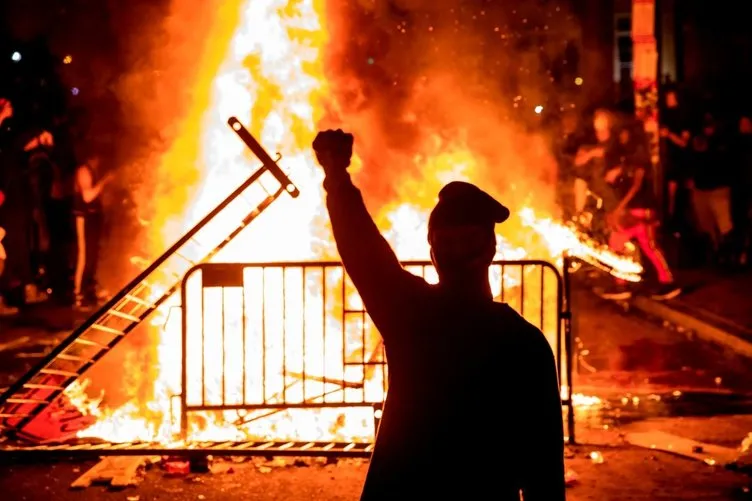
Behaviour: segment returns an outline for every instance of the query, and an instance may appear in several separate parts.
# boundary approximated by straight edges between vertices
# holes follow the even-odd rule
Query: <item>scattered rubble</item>
[[[108,456],[103,459],[93,467],[77,478],[70,486],[73,489],[83,489],[91,486],[104,484],[114,489],[121,489],[137,485],[143,477],[143,474],[147,467],[152,464],[152,458],[145,456]]]
[[[565,486],[569,487],[573,486],[579,482],[579,478],[577,474],[574,470],[567,468],[565,471]]]
[[[703,443],[668,433],[657,431],[628,433],[624,437],[626,442],[632,445],[661,451],[701,461],[712,466],[726,466],[735,463],[739,455],[739,451],[731,448]]]

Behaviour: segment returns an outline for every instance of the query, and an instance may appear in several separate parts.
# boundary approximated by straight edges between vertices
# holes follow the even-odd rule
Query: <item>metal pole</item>
[[[571,307],[571,288],[569,268],[572,262],[570,257],[565,253],[563,257],[563,269],[562,273],[563,277],[563,307],[561,311],[564,327],[566,370],[568,390],[568,399],[569,403],[567,416],[568,438],[568,443],[573,445],[576,444],[575,433],[575,423],[573,393],[573,358],[574,360],[573,352],[572,331],[571,324],[572,320]]]

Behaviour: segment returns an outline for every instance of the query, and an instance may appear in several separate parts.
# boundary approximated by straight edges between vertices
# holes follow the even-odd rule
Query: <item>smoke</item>
[[[508,7],[498,1],[424,0],[326,0],[325,28],[330,38],[324,57],[330,95],[329,110],[320,127],[341,126],[355,132],[357,153],[363,162],[356,174],[371,207],[384,215],[395,201],[419,201],[424,209],[433,204],[441,184],[458,175],[475,182],[516,210],[535,198],[535,208],[553,207],[553,163],[540,116],[534,112],[535,106],[556,107],[549,62],[561,60],[568,48],[567,42],[578,38],[576,26],[551,1],[525,2],[525,10]],[[211,88],[238,21],[240,1],[216,0],[174,0],[162,2],[122,2],[122,9],[112,15],[123,36],[127,70],[114,85],[125,121],[119,177],[135,202],[131,212],[119,215],[126,221],[138,224],[146,240],[136,248],[132,238],[112,254],[120,260],[137,252],[149,260],[163,251],[184,230],[185,216],[202,174],[198,164],[201,130],[211,98]],[[122,382],[106,374],[91,379],[105,387],[110,408],[134,394],[145,395],[152,390],[156,333],[149,327],[117,348],[123,367],[128,367],[133,380]],[[113,365],[106,364],[91,371],[105,371]]]
[[[237,3],[218,0],[168,0],[156,2],[112,2],[112,14],[123,50],[125,70],[113,85],[124,120],[119,130],[117,162],[111,167],[117,170],[117,187],[127,193],[113,217],[116,221],[102,268],[109,272],[103,276],[117,289],[142,270],[142,263],[151,261],[168,248],[183,231],[185,213],[201,175],[201,166],[197,164],[201,119],[195,113],[208,107],[209,85],[218,67],[232,32],[212,32],[212,26],[234,26],[235,20],[214,23],[221,16],[237,17]],[[145,326],[118,346],[108,357],[109,363],[92,369],[92,391],[104,390],[110,407],[116,407],[138,394],[140,403],[152,398],[156,349],[154,338],[160,336],[153,326]],[[126,382],[106,373],[119,358],[122,367],[129,367]],[[140,257],[135,266],[128,265],[132,256]],[[113,269],[121,272],[113,280]],[[204,57],[215,52],[217,57]],[[196,106],[205,100],[206,106]]]
[[[327,18],[330,40],[326,55],[327,76],[335,103],[322,126],[343,126],[356,134],[356,150],[363,164],[356,177],[373,209],[385,209],[395,198],[404,201],[423,195],[435,198],[439,187],[434,169],[428,168],[428,160],[445,155],[448,168],[457,156],[473,164],[457,177],[465,177],[498,196],[514,209],[532,201],[535,208],[553,209],[554,164],[543,128],[548,109],[557,109],[569,102],[558,81],[571,75],[573,41],[579,38],[578,27],[562,2],[539,1],[535,2],[397,0],[392,2],[381,0],[329,0]],[[546,113],[536,114],[535,107],[542,106]]]
[[[181,209],[187,206],[200,173],[195,161],[198,146],[195,142],[177,145],[175,141],[182,137],[186,128],[194,127],[198,138],[199,120],[192,122],[188,115],[197,99],[207,99],[197,94],[195,84],[202,69],[201,61],[205,52],[214,48],[210,30],[215,18],[223,12],[219,1],[169,0],[160,2],[132,3],[117,14],[126,37],[128,71],[123,73],[116,85],[123,114],[129,118],[128,127],[131,137],[123,143],[131,150],[129,161],[121,170],[122,178],[127,180],[136,203],[134,216],[148,229],[142,233],[149,236],[141,250],[149,257],[165,248],[165,234],[176,234],[165,230],[173,217],[182,217]],[[180,156],[173,154],[166,158],[167,151],[180,149]]]

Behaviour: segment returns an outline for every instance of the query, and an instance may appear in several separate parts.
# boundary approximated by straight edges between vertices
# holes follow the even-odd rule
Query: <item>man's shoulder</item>
[[[503,322],[502,326],[506,336],[516,343],[528,345],[534,348],[545,345],[547,347],[549,346],[546,338],[541,330],[526,319],[518,312],[506,303],[495,303],[497,311]]]

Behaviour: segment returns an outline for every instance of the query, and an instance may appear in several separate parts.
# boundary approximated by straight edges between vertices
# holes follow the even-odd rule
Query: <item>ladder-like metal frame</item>
[[[299,194],[299,190],[277,164],[264,149],[236,118],[232,116],[227,123],[262,163],[261,167],[181,238],[67,337],[48,355],[0,396],[0,425],[6,433],[21,430],[60,396],[72,384],[179,289],[184,273],[196,265],[210,260],[255,219],[285,191],[295,199]],[[237,225],[227,236],[211,249],[204,248],[197,235],[231,204],[237,201],[247,204],[248,200],[244,197],[258,182],[266,196]],[[281,186],[271,193],[259,182],[267,171]]]

